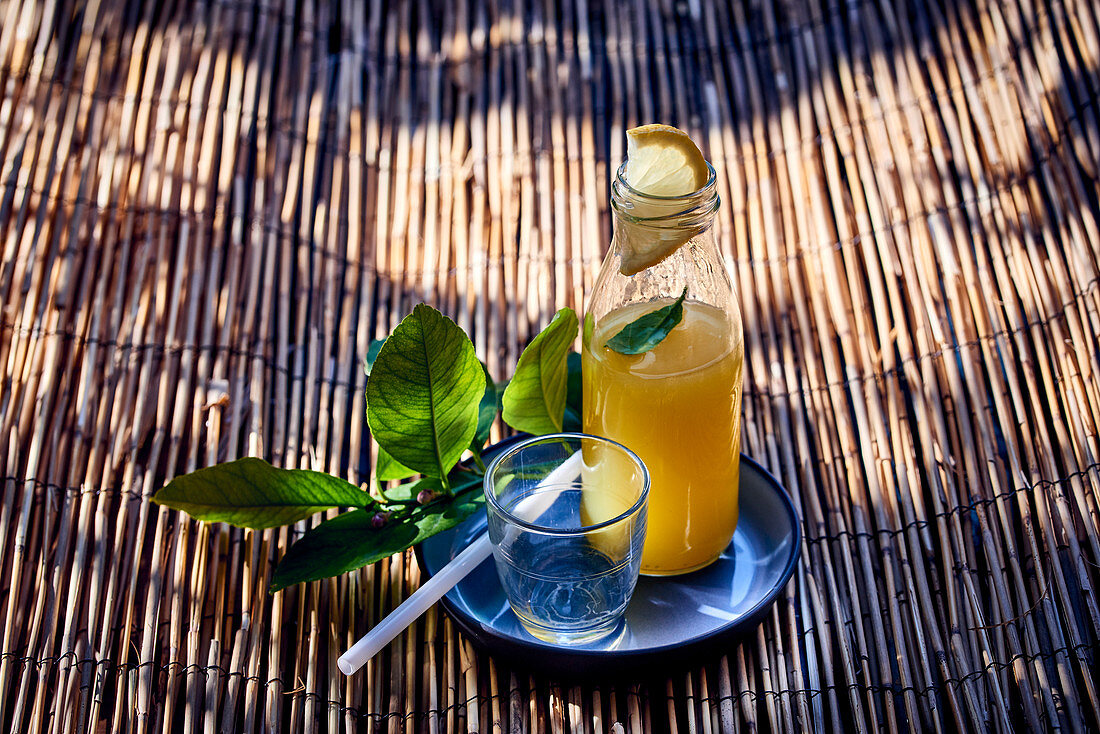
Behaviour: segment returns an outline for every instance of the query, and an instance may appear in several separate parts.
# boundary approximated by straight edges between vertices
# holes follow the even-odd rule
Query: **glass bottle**
[[[718,248],[714,224],[720,204],[713,167],[704,188],[682,197],[650,197],[626,184],[624,162],[612,183],[613,240],[591,294],[584,319],[582,360],[584,431],[619,441],[640,455],[651,473],[649,523],[640,572],[649,575],[670,575],[690,572],[714,562],[731,541],[737,523],[742,383],[744,355],[742,320],[729,275]],[[674,301],[686,289],[682,321],[654,349],[639,355],[622,355],[605,346],[608,339],[637,317]],[[624,253],[647,251],[654,247],[675,250],[656,264],[632,274],[623,274]]]

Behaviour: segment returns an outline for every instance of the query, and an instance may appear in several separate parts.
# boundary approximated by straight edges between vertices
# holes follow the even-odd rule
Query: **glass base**
[[[608,622],[596,627],[580,629],[553,629],[542,626],[520,616],[519,618],[522,625],[531,635],[542,641],[557,645],[572,646],[583,645],[604,639],[623,630],[624,624],[624,618],[620,616]]]

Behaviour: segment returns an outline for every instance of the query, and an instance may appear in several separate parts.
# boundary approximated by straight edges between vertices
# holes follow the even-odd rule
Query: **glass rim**
[[[651,481],[649,470],[639,456],[626,446],[614,440],[601,436],[579,432],[560,432],[529,437],[504,450],[493,459],[487,467],[483,479],[483,493],[487,502],[510,523],[527,530],[549,535],[566,536],[582,535],[614,525],[637,513],[647,502]],[[575,439],[579,442],[588,439],[604,443],[619,449],[626,453],[642,472],[642,486],[637,499],[630,507],[615,517],[593,524],[567,529],[555,528],[531,522],[518,517],[501,505],[491,487],[491,478],[498,465],[506,458],[531,445],[563,439]]]

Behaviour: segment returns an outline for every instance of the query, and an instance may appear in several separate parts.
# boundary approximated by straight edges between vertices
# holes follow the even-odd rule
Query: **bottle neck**
[[[627,162],[623,162],[618,169],[611,188],[611,202],[616,228],[626,224],[651,230],[658,236],[664,237],[681,232],[689,239],[708,229],[712,226],[720,205],[715,170],[707,163],[709,175],[705,185],[693,193],[681,196],[651,196],[631,187],[625,177]]]
[[[612,184],[611,202],[614,219],[614,239],[588,299],[587,313],[596,319],[623,305],[663,298],[676,298],[686,289],[686,300],[714,306],[724,310],[735,309],[731,281],[718,244],[715,220],[720,204],[714,171],[711,167],[707,184],[697,192],[682,197],[652,197],[634,189],[624,180],[625,167],[621,166]],[[639,267],[636,252],[650,256],[650,262],[643,256]]]

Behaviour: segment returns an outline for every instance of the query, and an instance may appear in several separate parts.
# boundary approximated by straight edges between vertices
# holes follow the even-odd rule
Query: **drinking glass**
[[[638,579],[646,523],[649,476],[645,465],[632,451],[609,439],[574,433],[564,433],[531,438],[514,445],[497,456],[487,469],[484,482],[489,532],[496,566],[507,600],[524,627],[536,638],[556,644],[582,644],[601,639],[621,628],[623,615]]]

